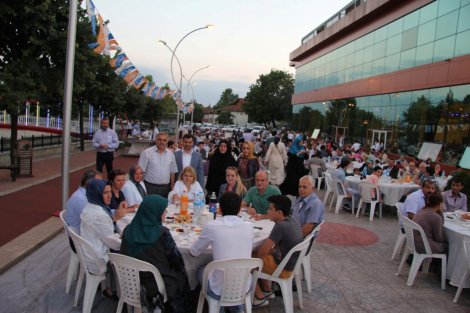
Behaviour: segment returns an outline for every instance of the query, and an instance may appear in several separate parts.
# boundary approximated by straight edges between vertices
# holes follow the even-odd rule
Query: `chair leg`
[[[424,259],[422,256],[416,253],[414,253],[413,261],[409,272],[407,283],[408,286],[412,286],[416,277],[417,274],[420,266]]]
[[[337,198],[335,212],[335,214],[339,214],[339,209],[340,209],[344,199],[344,196],[338,195]]]
[[[400,253],[406,240],[406,236],[399,231],[399,232],[394,248],[391,259],[394,260],[396,256]]]
[[[467,278],[468,274],[468,270],[466,270],[461,280],[458,288],[454,298],[453,301],[455,303],[457,303],[464,285],[465,281]]]
[[[441,289],[443,289],[443,291],[446,287],[446,273],[447,259],[446,255],[444,255],[441,260]]]
[[[116,313],[122,313],[123,306],[124,302],[122,299],[119,299],[118,306],[116,310]],[[128,307],[128,312],[130,312],[129,309]]]
[[[296,277],[295,281],[297,290],[299,305],[299,307],[302,311],[303,307],[303,302],[302,287],[300,278],[300,276],[298,280]]]
[[[246,294],[245,301],[245,312],[248,313],[252,313],[252,300],[251,293],[247,295]]]
[[[356,214],[356,217],[357,219],[359,215],[363,205],[364,204],[362,198],[361,198],[359,202]]]
[[[397,276],[400,275],[405,262],[406,262],[406,260],[409,256],[411,253],[409,249],[407,247],[405,251],[406,252],[404,252],[401,260],[399,266],[398,270],[396,274]]]
[[[279,282],[279,285],[281,289],[283,299],[285,310],[286,313],[293,313],[293,300],[292,283],[292,279],[286,279]]]
[[[199,297],[197,309],[197,313],[202,313],[205,299],[205,296],[201,289],[201,291]]]
[[[374,217],[375,212],[375,208],[377,203],[376,201],[371,201],[370,205],[371,207],[369,217],[370,222],[372,222]]]
[[[430,273],[429,272],[430,262],[431,264],[432,258],[427,258],[425,259],[424,259],[422,268],[422,272],[426,274]]]
[[[302,266],[304,270],[304,278],[306,282],[307,286],[307,292],[311,293],[312,288],[311,271],[310,254],[309,254],[305,256],[303,261],[302,262]]]
[[[75,277],[79,267],[79,260],[77,255],[71,251],[70,253],[70,257],[66,282],[66,288],[65,292],[68,294],[69,293],[73,278]]]
[[[83,307],[83,313],[90,313],[91,311],[96,292],[99,284],[104,278],[104,277],[97,276],[87,275],[87,279],[85,289]]]
[[[81,291],[82,285],[84,278],[85,274],[83,270],[80,267],[79,270],[79,276],[76,287],[74,302],[73,306],[76,307],[77,307],[78,303],[78,299]]]

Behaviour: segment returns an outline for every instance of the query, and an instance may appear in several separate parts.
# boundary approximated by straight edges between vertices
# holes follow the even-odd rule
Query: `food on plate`
[[[186,215],[174,214],[174,217],[175,223],[186,224],[188,224],[192,222],[192,216],[190,215]]]
[[[465,220],[470,220],[470,212],[463,212],[465,213],[461,213],[461,218]]]

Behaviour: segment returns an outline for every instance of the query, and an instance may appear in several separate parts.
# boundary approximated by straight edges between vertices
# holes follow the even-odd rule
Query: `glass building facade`
[[[365,81],[400,71],[438,62],[448,62],[452,59],[470,55],[470,0],[438,0],[429,3],[361,36],[309,61],[301,62],[296,67],[295,94],[312,93],[361,80]],[[346,127],[346,134],[350,140],[359,139],[371,142],[371,129],[381,129],[389,132],[388,147],[398,153],[414,152],[423,141],[444,143],[442,162],[456,162],[466,146],[470,143],[470,67],[467,72],[468,84],[453,84],[449,82],[444,87],[409,90],[402,88],[385,93],[357,96],[352,91],[350,96],[341,98],[324,98],[319,101],[293,103],[294,123],[304,119],[297,127],[314,127],[313,123],[305,123],[305,116],[312,113],[316,121],[321,120],[323,131],[332,134],[335,126]]]

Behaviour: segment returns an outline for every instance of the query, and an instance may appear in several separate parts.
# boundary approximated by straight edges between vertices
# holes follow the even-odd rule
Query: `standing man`
[[[114,150],[119,147],[119,142],[117,134],[114,130],[109,128],[109,119],[110,118],[106,117],[101,120],[101,125],[100,129],[94,135],[92,141],[93,146],[97,150],[96,165],[96,170],[102,173],[103,164],[105,165],[108,176],[113,168]]]
[[[194,138],[189,134],[185,134],[183,137],[183,149],[179,150],[175,152],[175,156],[177,167],[178,172],[176,177],[179,177],[179,175],[185,167],[189,166],[193,167],[197,175],[197,180],[201,186],[201,187],[205,185],[204,182],[204,170],[201,153],[197,152],[193,150]]]
[[[309,175],[304,175],[299,181],[299,195],[292,205],[292,218],[302,227],[302,234],[304,237],[311,233],[315,227],[323,221],[324,210],[324,206],[322,202],[315,193],[314,182],[313,178]]]
[[[175,181],[175,174],[177,173],[177,169],[175,157],[172,151],[167,148],[168,136],[167,132],[161,132],[157,134],[155,142],[156,146],[153,146],[144,150],[140,156],[138,163],[144,172],[144,181],[148,196],[149,194],[157,194],[163,197],[167,198],[169,193],[173,188]]]
[[[270,196],[277,195],[281,195],[279,188],[269,184],[269,178],[267,172],[263,170],[259,170],[255,175],[255,186],[251,187],[243,199],[241,206],[244,207],[248,207],[248,214],[253,215],[256,220],[262,219],[269,218],[268,213],[269,202],[268,199]]]

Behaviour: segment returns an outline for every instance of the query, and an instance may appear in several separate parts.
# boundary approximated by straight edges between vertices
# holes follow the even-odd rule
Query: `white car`
[[[266,128],[264,126],[256,125],[257,126],[253,126],[252,130],[252,134],[255,136],[256,136]]]

